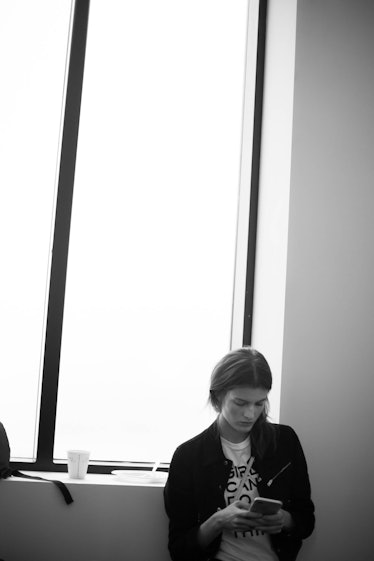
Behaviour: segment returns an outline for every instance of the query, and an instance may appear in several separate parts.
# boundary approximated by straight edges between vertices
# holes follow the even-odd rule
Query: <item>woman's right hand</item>
[[[199,528],[197,538],[201,547],[205,547],[224,530],[242,532],[249,531],[255,529],[258,525],[262,515],[258,513],[251,513],[249,510],[249,504],[245,502],[237,500],[232,503],[228,506],[222,509],[217,511],[204,522],[203,522]]]
[[[263,516],[258,513],[253,513],[249,511],[249,504],[238,499],[223,509],[217,512],[216,515],[219,521],[222,530],[227,530],[231,531],[244,532],[255,529],[258,525],[258,520]]]

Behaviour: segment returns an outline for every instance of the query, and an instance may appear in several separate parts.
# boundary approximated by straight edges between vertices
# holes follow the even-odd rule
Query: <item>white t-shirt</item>
[[[222,561],[278,561],[278,557],[272,548],[269,535],[257,530],[245,532],[233,532],[224,530],[221,543],[216,558]],[[222,446],[225,456],[233,462],[233,464],[224,494],[225,500],[227,506],[237,499],[235,496],[246,468],[251,456],[250,437],[239,443],[233,443],[221,437]],[[258,494],[257,484],[259,476],[255,470],[251,468],[238,499],[251,503]]]

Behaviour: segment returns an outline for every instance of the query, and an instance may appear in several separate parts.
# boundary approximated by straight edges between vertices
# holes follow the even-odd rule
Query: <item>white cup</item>
[[[90,452],[85,450],[67,450],[68,466],[68,470],[69,478],[74,479],[84,479],[87,472],[89,460]]]

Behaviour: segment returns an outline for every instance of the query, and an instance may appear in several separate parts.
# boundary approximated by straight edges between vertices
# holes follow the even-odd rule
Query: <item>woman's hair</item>
[[[220,413],[223,399],[228,391],[239,386],[248,386],[255,389],[260,388],[270,392],[272,385],[272,374],[268,363],[263,355],[251,347],[247,346],[230,352],[223,357],[214,368],[211,375],[209,400],[214,409]],[[273,426],[268,420],[269,405],[267,399],[264,409],[253,427],[251,431],[251,442],[256,454],[262,457],[269,445],[275,446],[275,438]]]

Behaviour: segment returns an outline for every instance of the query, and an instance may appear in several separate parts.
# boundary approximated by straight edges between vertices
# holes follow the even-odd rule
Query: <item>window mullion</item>
[[[243,345],[250,345],[252,337],[252,325],[255,269],[258,203],[260,174],[261,140],[263,95],[265,63],[266,28],[267,14],[267,0],[260,0],[259,9],[257,51],[254,114],[252,156],[251,186],[250,191],[250,206],[248,240],[247,267],[244,316]]]
[[[69,61],[67,77],[65,108],[64,114],[55,220],[50,279],[43,371],[41,394],[37,456],[35,468],[42,469],[52,468],[53,460],[54,435],[55,429],[61,340],[62,332],[66,275],[72,203],[81,101],[89,10],[89,0],[76,0],[74,10]]]

